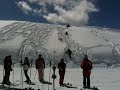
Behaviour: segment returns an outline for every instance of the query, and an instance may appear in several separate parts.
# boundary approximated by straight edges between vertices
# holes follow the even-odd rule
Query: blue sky
[[[99,0],[97,4],[96,4],[99,9],[100,9],[99,12],[92,14],[90,20],[90,25],[95,25],[100,26],[104,27],[103,26],[107,27],[116,28],[120,29],[120,0]]]
[[[96,0],[96,2],[95,2],[92,0],[92,4],[96,6],[95,7],[91,7],[93,8],[88,12],[83,14],[87,17],[81,17],[84,19],[79,19],[81,20],[77,21],[78,20],[71,22],[71,24],[76,23],[76,25],[79,25],[80,22],[80,25],[85,25],[83,24],[87,25],[92,26],[104,27],[120,29],[120,0]],[[45,10],[41,12],[38,12],[41,7],[44,7],[44,5],[41,6],[35,3],[36,2],[32,3],[28,1],[30,0],[0,0],[0,20],[17,20],[28,21],[39,22],[48,23],[50,17],[49,12],[45,12]],[[25,11],[21,9],[21,3],[18,3],[21,1],[26,2],[28,5],[29,3],[29,5],[31,9],[29,11],[25,12]],[[54,10],[55,7],[59,7],[56,5],[57,6],[53,6],[51,5],[49,10],[51,9],[52,14],[53,12],[56,13],[56,10]],[[67,18],[64,20],[64,23],[71,21],[75,18],[75,16],[73,19]],[[75,13],[82,14],[80,13],[71,11],[73,12],[71,13]],[[58,11],[62,9],[60,8],[56,9],[58,10]],[[54,21],[58,23],[58,22],[62,23],[59,21]],[[55,15],[54,15],[55,17],[58,13]],[[42,17],[45,16],[46,18]],[[35,13],[32,12],[35,11]],[[58,16],[61,17],[61,15]],[[89,17],[86,16],[88,15]],[[66,7],[65,5],[64,7]],[[89,8],[88,6],[87,8]],[[83,9],[82,11],[84,11]],[[67,15],[66,13],[65,15]],[[79,18],[81,18],[80,16]],[[96,9],[98,10],[95,10]]]

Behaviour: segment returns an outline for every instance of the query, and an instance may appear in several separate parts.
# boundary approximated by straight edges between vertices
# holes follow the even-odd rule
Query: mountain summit
[[[82,60],[84,55],[84,54],[88,54],[88,57],[95,63],[99,63],[114,64],[119,63],[119,58],[120,52],[119,54],[120,42],[119,40],[120,36],[120,32],[117,30],[112,31],[114,30],[108,28],[88,27],[89,26],[82,27],[78,27],[70,26],[72,27],[67,27],[64,25],[57,25],[49,24],[37,23],[21,21],[2,21],[0,22],[1,24],[4,22],[4,27],[1,26],[0,31],[0,56],[2,61],[6,55],[10,54],[13,56],[13,60],[18,63],[18,60],[23,59],[26,55],[30,58],[35,60],[36,59],[38,54],[41,53],[46,60],[47,65],[51,59],[52,60],[56,59],[55,60],[57,63],[61,58],[65,58],[66,62],[70,65],[79,65],[80,60]],[[66,53],[68,49],[70,49],[72,53],[71,56],[71,60],[68,54]]]

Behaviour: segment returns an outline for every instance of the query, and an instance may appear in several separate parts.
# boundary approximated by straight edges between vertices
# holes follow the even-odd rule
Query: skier
[[[72,52],[69,48],[66,52],[69,56],[70,60],[72,57],[71,56]]]
[[[83,70],[83,88],[90,88],[90,77],[92,66],[92,62],[89,60],[87,54],[86,56],[85,54],[84,59],[81,63],[81,67]],[[87,78],[87,82],[86,81]],[[87,85],[85,84],[87,83]]]
[[[4,60],[4,66],[5,74],[3,80],[3,82],[1,83],[5,84],[10,85],[11,83],[9,79],[10,75],[10,71],[12,71],[11,64],[12,66],[11,55],[8,56],[6,56]]]
[[[59,75],[60,76],[59,80],[59,84],[60,86],[65,85],[63,83],[65,74],[66,64],[65,65],[63,57],[59,63],[58,62]]]
[[[70,27],[69,23],[67,26],[66,24],[66,27]]]
[[[68,32],[65,32],[65,35],[68,35]]]
[[[71,26],[69,24],[65,26],[68,28]],[[65,35],[68,35],[68,32],[65,32]]]
[[[44,59],[43,59],[41,54],[39,54],[39,56],[37,60],[36,61],[36,69],[38,70],[39,80],[41,83],[44,82],[44,75],[45,63]]]
[[[24,74],[25,74],[26,79],[25,83],[26,81],[29,85],[31,82],[31,81],[27,73],[29,68],[30,68],[30,64],[28,58],[29,57],[25,57],[23,65]]]
[[[63,39],[62,38],[58,38],[58,41],[59,39],[62,43],[63,41]]]

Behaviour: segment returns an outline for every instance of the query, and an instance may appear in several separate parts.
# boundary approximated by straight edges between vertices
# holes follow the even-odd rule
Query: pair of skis
[[[35,89],[31,87],[27,88],[21,88],[13,87],[14,85],[6,85],[0,84],[0,89],[5,90],[35,90]],[[17,85],[15,85],[15,86],[16,86]]]
[[[73,84],[68,83],[64,83],[62,86],[62,87],[71,88],[77,89],[78,87],[71,85]],[[79,90],[100,90],[95,86],[88,88],[83,88]]]
[[[14,86],[18,86],[19,84],[12,83],[8,84],[2,83],[0,85],[0,89],[10,90],[11,88],[16,90]]]
[[[96,87],[95,86],[88,88],[83,88],[79,90],[100,90]]]
[[[44,81],[44,80],[40,82],[43,84],[53,85],[52,84],[52,83],[48,81]]]
[[[61,85],[61,87],[72,88],[76,88],[77,90],[78,87],[71,85],[73,84],[67,83],[63,83],[65,84]]]

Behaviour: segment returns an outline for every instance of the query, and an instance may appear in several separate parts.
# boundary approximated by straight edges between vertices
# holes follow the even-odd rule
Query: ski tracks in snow
[[[64,55],[68,48],[69,49],[72,51],[72,59],[74,63],[78,64],[79,61],[78,61],[80,58],[84,50],[84,47],[79,45],[77,42],[76,44],[74,40],[72,40],[71,36],[73,35],[71,34],[70,34],[69,30],[70,32],[70,28],[66,27],[59,27],[57,28],[58,32],[58,38],[61,38],[64,43],[66,43],[67,48],[66,46],[64,53]],[[68,34],[69,35],[66,35],[66,31]],[[67,57],[66,58],[69,60]]]
[[[91,30],[90,32],[94,35],[102,39],[108,43],[112,48],[113,50],[113,54],[117,55],[117,57],[120,53],[120,50],[116,47],[115,43],[110,40],[111,39],[106,38],[103,34],[96,30]]]

